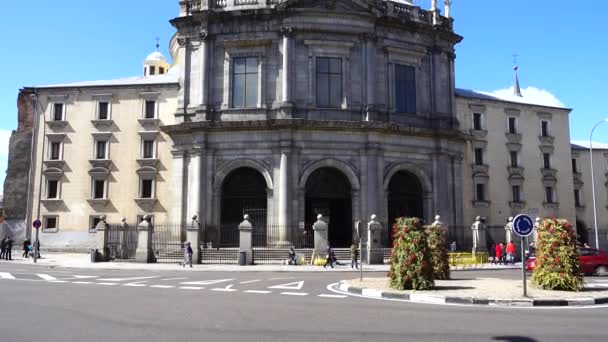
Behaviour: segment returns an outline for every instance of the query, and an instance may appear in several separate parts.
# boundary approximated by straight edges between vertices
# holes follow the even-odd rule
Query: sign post
[[[524,238],[530,235],[534,228],[534,223],[530,216],[524,214],[520,214],[515,217],[513,221],[513,231],[521,237],[521,243],[522,267],[523,291],[523,296],[527,298],[526,268],[526,264],[524,248]]]
[[[358,247],[359,247],[360,269],[360,280],[362,283],[363,279],[363,268],[362,249],[362,238],[361,225],[361,221],[357,220],[355,223],[356,227],[357,236],[359,240]]]
[[[37,218],[32,224],[35,229],[36,229],[34,246],[33,247],[33,263],[37,263],[39,239],[39,229],[42,225],[41,221]]]

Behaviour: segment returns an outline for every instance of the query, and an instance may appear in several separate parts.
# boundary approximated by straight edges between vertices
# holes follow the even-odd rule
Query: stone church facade
[[[419,216],[429,223],[437,213],[452,231],[468,232],[475,215],[484,216],[489,226],[503,226],[507,217],[523,211],[539,216],[560,216],[575,220],[568,119],[569,109],[517,103],[456,89],[454,73],[455,45],[463,39],[454,32],[448,1],[444,10],[420,8],[405,1],[337,0],[203,0],[179,2],[180,16],[170,21],[177,31],[170,45],[173,66],[157,51],[144,61],[144,76],[127,79],[23,88],[20,95],[32,98],[31,116],[36,117],[33,163],[26,227],[37,217],[43,218],[43,245],[64,249],[82,249],[94,245],[96,217],[105,214],[110,222],[135,222],[145,215],[152,215],[155,222],[191,223],[193,215],[217,237],[222,226],[237,226],[244,213],[256,218],[254,224],[309,229],[320,212],[329,223],[329,243],[337,247],[348,247],[354,239],[354,222],[376,214],[386,230],[397,216]]]

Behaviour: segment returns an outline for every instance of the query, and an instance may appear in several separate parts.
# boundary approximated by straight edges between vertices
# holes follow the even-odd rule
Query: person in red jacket
[[[509,262],[512,264],[514,264],[516,249],[515,245],[514,245],[513,241],[510,241],[507,245],[506,249],[507,255],[507,262]]]
[[[496,262],[500,264],[502,264],[502,252],[503,248],[502,244],[498,244],[498,242],[495,247],[495,252]]]

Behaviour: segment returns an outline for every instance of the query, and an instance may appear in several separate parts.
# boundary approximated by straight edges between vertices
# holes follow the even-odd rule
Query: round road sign
[[[40,228],[42,224],[40,220],[34,220],[32,224],[35,229],[39,229]]]
[[[520,214],[515,217],[513,221],[513,231],[518,235],[522,237],[529,236],[532,232],[534,228],[534,223],[531,217],[524,214]]]

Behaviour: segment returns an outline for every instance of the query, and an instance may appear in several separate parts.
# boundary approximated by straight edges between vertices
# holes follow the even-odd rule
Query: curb
[[[606,304],[608,303],[608,297],[592,298],[552,299],[503,299],[463,297],[432,295],[416,293],[409,294],[407,293],[398,293],[374,289],[370,289],[351,286],[344,282],[340,282],[339,289],[344,292],[354,294],[368,298],[397,300],[406,301],[412,303],[437,304],[450,304],[473,305],[510,307],[543,307],[588,306]]]

